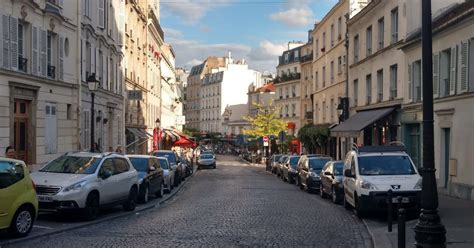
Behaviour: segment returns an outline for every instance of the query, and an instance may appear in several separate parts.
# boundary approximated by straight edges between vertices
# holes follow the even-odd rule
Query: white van
[[[396,199],[401,200],[405,208],[418,210],[419,206],[422,182],[421,178],[409,155],[405,151],[404,146],[368,146],[348,152],[344,164],[344,176],[343,180],[344,188],[344,206],[349,209],[355,208],[357,215],[361,216],[368,212],[386,210],[387,206],[389,191],[392,190],[392,202]]]

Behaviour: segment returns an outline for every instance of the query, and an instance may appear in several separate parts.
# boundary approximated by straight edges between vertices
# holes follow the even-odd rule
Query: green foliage
[[[248,121],[251,125],[251,129],[244,130],[244,134],[256,138],[262,137],[268,135],[278,136],[279,132],[285,131],[287,127],[287,123],[277,117],[279,112],[279,109],[271,103],[267,106],[262,105],[264,104],[253,103],[254,106],[258,108],[258,113],[254,116],[245,116],[244,119]]]
[[[298,137],[300,140],[304,145],[310,152],[314,152],[315,151],[317,147],[322,147],[326,146],[328,141],[329,135],[329,129],[326,127],[317,126],[313,124],[307,124],[299,130],[298,135]]]

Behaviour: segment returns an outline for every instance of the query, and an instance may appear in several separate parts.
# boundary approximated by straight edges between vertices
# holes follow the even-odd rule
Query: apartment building
[[[474,116],[473,112],[474,98],[474,1],[461,1],[439,2],[433,5],[433,80],[435,163],[437,183],[441,191],[460,198],[474,200],[474,170],[470,154],[474,145],[474,133],[471,128],[474,124]],[[406,68],[403,78],[404,85],[402,111],[400,119],[402,140],[405,144],[412,159],[418,167],[422,167],[422,134],[423,130],[422,121],[423,116],[422,109],[423,98],[422,93],[423,85],[422,81],[421,44],[420,21],[417,17],[421,11],[421,3],[411,3],[410,8],[407,8],[407,25],[408,34],[401,48],[405,55],[405,64],[399,65]]]
[[[275,90],[275,86],[273,82],[268,82],[260,87],[256,87],[253,83],[249,86],[247,96],[248,94],[248,99],[247,103],[248,107],[248,111],[249,115],[254,116],[257,114],[259,108],[258,105],[268,106],[273,105],[276,98]]]
[[[289,43],[287,50],[283,52],[281,56],[279,56],[279,63],[277,67],[277,76],[274,81],[277,97],[274,104],[280,109],[280,117],[292,127],[295,127],[290,130],[290,134],[296,135],[301,126],[301,109],[300,105],[301,103],[300,99],[301,89],[301,66],[300,62],[301,58],[301,46],[305,44],[300,42],[301,43]]]
[[[345,44],[347,28],[345,15],[349,12],[349,0],[342,0],[337,3],[333,7],[320,22],[316,24],[312,32],[314,52],[314,57],[312,61],[312,65],[315,76],[312,94],[313,98],[313,112],[314,116],[313,123],[319,127],[327,129],[339,123],[339,115],[337,111],[338,106],[341,102],[341,99],[346,96],[346,84],[347,74],[346,65],[347,57],[346,59],[347,50]],[[347,151],[340,151],[336,152],[337,148],[335,139],[331,139],[327,146],[322,148],[323,151],[339,159],[342,153]]]
[[[77,59],[80,55],[80,40],[78,36],[80,17],[77,12],[81,7],[77,4],[72,4],[65,8],[63,1],[45,0],[33,1],[2,1],[2,7],[0,11],[0,76],[0,148],[3,152],[7,146],[13,146],[17,153],[17,157],[29,164],[42,163],[50,160],[67,151],[75,150],[80,147],[78,128],[79,122],[78,111],[81,105],[79,94],[81,89],[80,78],[80,68],[77,63]]]
[[[313,38],[310,30],[308,33],[308,40],[306,44],[301,47],[301,61],[300,59],[301,67],[301,81],[300,94],[301,98],[300,107],[300,122],[302,126],[308,123],[313,123],[312,100],[312,93],[314,76],[312,63],[313,59]]]
[[[162,94],[161,105],[161,127],[168,129],[176,129],[177,111],[181,112],[182,106],[181,108],[182,100],[178,97],[177,86],[175,64],[175,54],[173,49],[171,45],[167,43],[164,43],[161,50],[163,51],[163,58],[161,61],[161,69],[162,77],[161,90]]]

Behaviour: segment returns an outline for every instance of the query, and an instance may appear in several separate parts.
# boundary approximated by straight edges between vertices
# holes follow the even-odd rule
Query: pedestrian
[[[5,157],[8,158],[12,159],[16,159],[16,154],[14,148],[12,146],[8,146],[5,151]]]
[[[99,146],[97,142],[93,142],[92,148],[91,151],[95,153],[101,153]]]

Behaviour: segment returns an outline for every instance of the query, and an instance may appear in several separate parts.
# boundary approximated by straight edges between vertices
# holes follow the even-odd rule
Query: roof
[[[275,86],[272,81],[272,83],[269,83],[261,87],[256,89],[255,91],[258,92],[264,93],[275,92],[276,90]]]
[[[358,136],[359,132],[365,128],[369,125],[379,120],[392,113],[395,109],[395,107],[390,107],[388,108],[384,108],[361,111],[352,116],[337,126],[331,129],[331,136],[350,136],[348,137]]]
[[[229,117],[229,122],[243,120],[242,116],[247,116],[249,113],[248,105],[246,104],[239,104],[235,105],[228,105],[226,108],[225,112],[227,112],[231,111]]]

